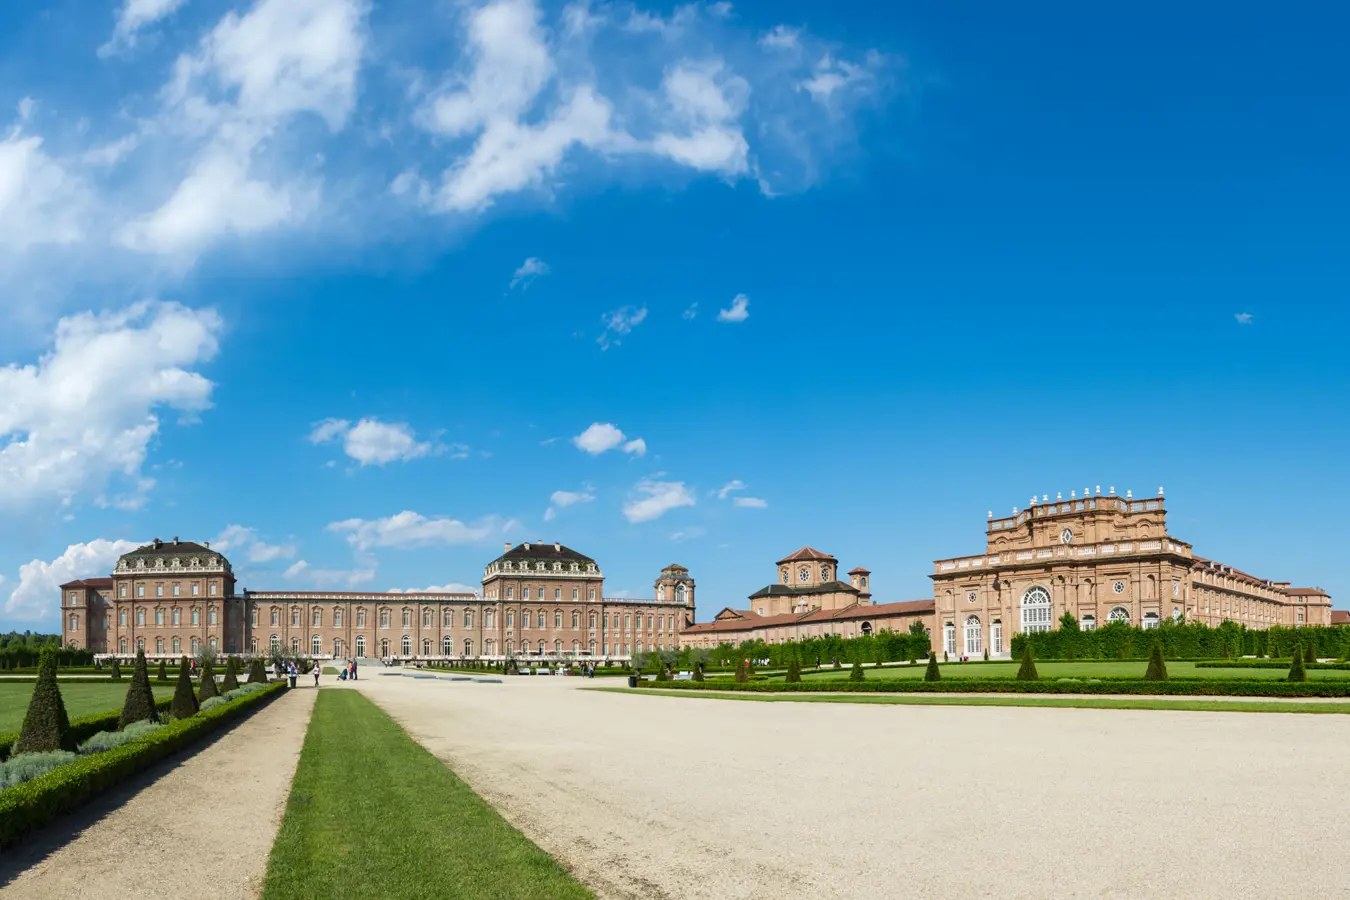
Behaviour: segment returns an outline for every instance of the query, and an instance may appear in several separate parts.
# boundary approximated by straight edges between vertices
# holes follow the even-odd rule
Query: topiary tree
[[[1039,676],[1032,657],[1031,645],[1031,641],[1025,641],[1023,647],[1023,652],[1020,666],[1015,680],[1026,681],[1030,681],[1039,680]]]
[[[252,684],[263,684],[267,683],[267,678],[264,663],[261,657],[254,657],[250,664],[250,668],[247,683]]]
[[[143,649],[138,651],[133,675],[119,720],[118,728],[123,729],[133,723],[146,720],[158,723],[159,717],[148,675],[148,669]]]
[[[739,683],[748,683],[748,665],[743,661],[734,661],[735,668],[734,677],[734,682]]]
[[[168,679],[166,660],[161,659],[158,666],[157,679],[161,681],[167,681]]]
[[[1305,663],[1316,663],[1318,659],[1314,637],[1308,633],[1304,659]]]
[[[944,648],[943,655],[943,662],[945,663],[949,661],[948,657],[948,653]]]
[[[1168,679],[1168,675],[1162,652],[1161,641],[1155,641],[1144,677],[1148,681],[1163,681]]]
[[[1302,656],[1301,648],[1295,647],[1290,670],[1287,677],[1287,681],[1292,682],[1306,682],[1308,679]]]
[[[929,682],[941,681],[941,673],[935,655],[930,654],[929,659],[924,676],[924,681]]]
[[[1222,645],[1222,658],[1226,660],[1231,658],[1229,647],[1227,641],[1224,641]]]
[[[236,671],[237,667],[237,662],[234,656],[227,657],[226,673],[221,688],[221,693],[228,693],[239,688]]]
[[[215,679],[213,662],[212,658],[207,658],[201,667],[201,677],[198,695],[199,703],[219,695],[219,690]]]
[[[44,752],[75,749],[75,743],[70,733],[68,717],[56,678],[56,657],[54,648],[47,647],[41,653],[38,679],[28,707],[19,737],[12,749],[13,757],[23,753]]]
[[[849,678],[849,682],[862,682],[865,678],[864,671],[859,662],[854,662],[850,671]]]
[[[111,680],[121,680],[121,676],[120,663],[118,658],[114,657],[111,664],[110,673]]]
[[[170,712],[175,720],[188,718],[196,714],[199,708],[198,699],[193,691],[189,669],[188,657],[182,656],[174,695],[170,707]]]
[[[801,674],[801,668],[799,662],[794,658],[790,663],[786,674],[785,681],[789,683],[799,683],[802,681]]]
[[[986,647],[983,652],[983,660],[988,662],[989,658],[989,652]]]
[[[694,672],[693,670],[692,680],[698,682],[702,682],[704,679],[703,666],[703,662],[696,662],[694,666]]]

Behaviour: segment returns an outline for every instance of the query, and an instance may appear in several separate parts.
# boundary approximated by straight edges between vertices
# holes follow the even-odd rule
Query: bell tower
[[[659,602],[677,602],[683,609],[681,613],[682,628],[693,624],[695,617],[695,582],[689,575],[687,568],[677,564],[671,564],[662,569],[654,585],[655,599]]]
[[[849,572],[850,583],[859,593],[859,605],[872,605],[870,585],[871,585],[871,572],[864,567],[857,567]]]

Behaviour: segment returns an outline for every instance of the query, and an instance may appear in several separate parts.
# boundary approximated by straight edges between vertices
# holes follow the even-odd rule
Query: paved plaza
[[[1350,717],[1148,711],[763,703],[623,695],[582,690],[606,681],[539,677],[484,684],[385,676],[369,669],[357,685],[543,848],[555,855],[605,898],[973,898],[1127,897],[1131,898],[1334,897],[1350,895],[1350,873],[1332,860],[1349,839],[1343,772]]]

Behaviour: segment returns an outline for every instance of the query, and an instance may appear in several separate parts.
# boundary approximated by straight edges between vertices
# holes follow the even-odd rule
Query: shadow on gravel
[[[0,889],[5,888],[21,873],[42,863],[53,853],[61,849],[158,780],[188,761],[196,754],[209,748],[252,717],[245,717],[217,731],[193,747],[192,753],[179,755],[162,760],[126,780],[116,787],[98,796],[79,809],[60,817],[49,825],[29,835],[19,844],[0,852]]]

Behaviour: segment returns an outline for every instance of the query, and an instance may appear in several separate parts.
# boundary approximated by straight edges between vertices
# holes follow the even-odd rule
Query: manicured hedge
[[[1225,660],[1196,662],[1196,668],[1256,669],[1273,669],[1288,670],[1292,664],[1292,660],[1247,659],[1249,660]],[[1350,663],[1305,663],[1305,668],[1309,670],[1331,670],[1350,671]]]
[[[1013,657],[1020,656],[1023,644],[1030,642],[1035,659],[1143,659],[1148,657],[1154,643],[1160,641],[1167,660],[1194,658],[1218,659],[1251,656],[1290,658],[1295,648],[1313,646],[1317,656],[1343,658],[1350,652],[1350,626],[1301,626],[1297,628],[1277,625],[1266,629],[1249,628],[1234,622],[1225,622],[1214,628],[1198,622],[1175,623],[1165,616],[1159,628],[1148,629],[1119,622],[1109,622],[1091,631],[1082,631],[1073,616],[1065,616],[1054,631],[1012,636],[1010,644]]]
[[[108,751],[87,756],[40,777],[0,792],[0,848],[8,847],[59,816],[76,808],[130,776],[165,757],[193,744],[214,731],[248,714],[286,691],[285,683],[273,683],[266,688],[186,719],[172,722],[138,739]],[[114,728],[118,712],[110,714]]]
[[[738,683],[725,681],[713,682],[672,682],[659,685],[640,681],[639,685],[644,688],[723,692],[744,691],[767,693],[805,692],[820,693],[864,692],[869,693],[1004,693],[1118,695],[1235,696],[1270,697],[1350,697],[1350,682],[1319,681],[1298,683],[1273,680],[1201,679],[1176,679],[1165,681],[1145,681],[1141,679],[1107,679],[1087,681],[1061,680],[1022,681],[986,678],[961,680],[944,676],[942,681],[926,682],[921,680],[807,681],[792,683],[777,681]]]
[[[75,744],[81,743],[96,733],[102,731],[117,730],[121,712],[121,707],[107,711],[75,719],[70,722],[70,733]],[[20,737],[18,732],[0,734],[0,761],[7,759],[12,745]],[[167,712],[169,705],[169,698],[155,702],[157,709],[162,713]]]

